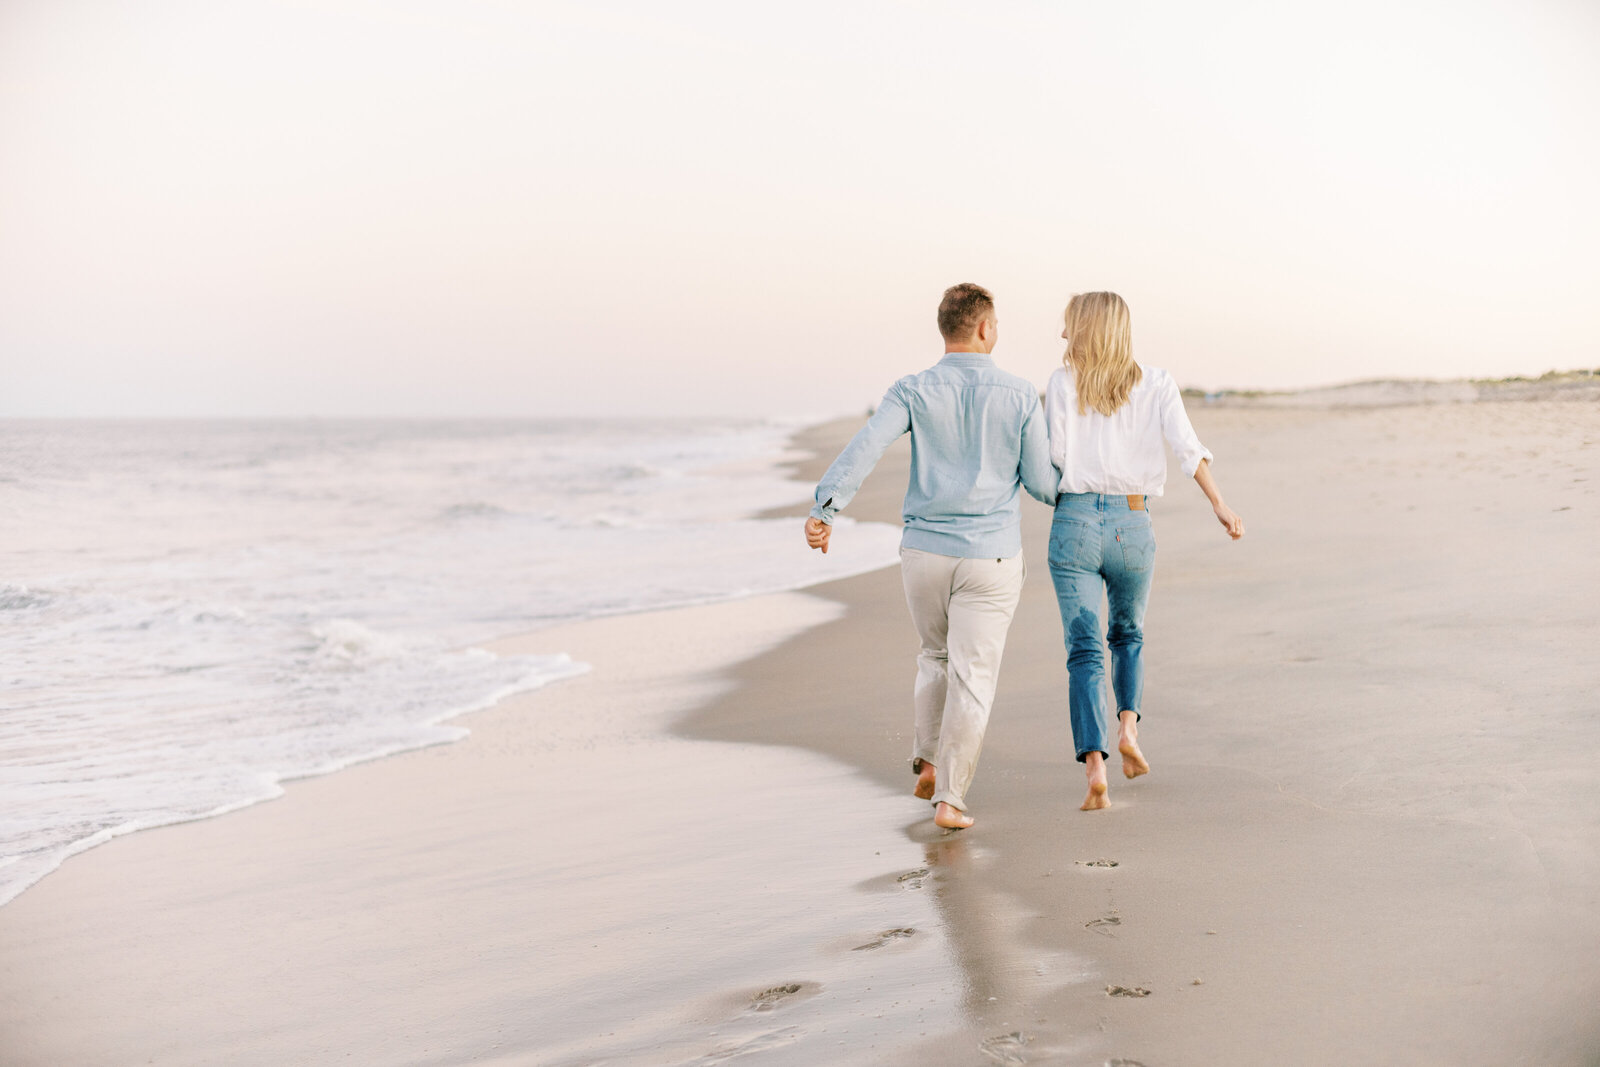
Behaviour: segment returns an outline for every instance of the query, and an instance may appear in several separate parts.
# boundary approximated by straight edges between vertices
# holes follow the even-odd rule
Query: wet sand
[[[937,1040],[965,1025],[945,1010],[964,982],[922,883],[924,850],[901,833],[902,799],[848,765],[809,752],[671,737],[670,722],[728,689],[727,667],[844,614],[836,602],[789,593],[709,606],[593,620],[499,643],[503,651],[563,649],[593,666],[593,672],[457,720],[472,729],[469,738],[289,784],[284,797],[228,816],[129,835],[75,857],[0,911],[0,1063],[6,1067],[153,1064],[645,1064],[714,1062],[754,1055],[795,1063],[877,1063],[894,1047]],[[795,814],[814,802],[822,817],[799,821]]]
[[[906,769],[914,646],[895,567],[793,594],[580,624],[507,642],[505,648],[571,652],[594,672],[461,720],[471,738],[290,785],[285,798],[222,818],[137,834],[76,857],[0,911],[0,1063],[711,1063],[1416,1064],[1600,1064],[1600,669],[1596,599],[1600,586],[1600,403],[1569,400],[1335,410],[1190,405],[1230,502],[1249,520],[1249,537],[1232,545],[1176,471],[1153,513],[1160,548],[1148,626],[1144,747],[1154,773],[1128,784],[1112,762],[1111,810],[1081,814],[1082,774],[1070,756],[1060,627],[1043,555],[1049,510],[1025,502],[1028,577],[971,803],[979,825],[958,834],[935,829]],[[855,518],[896,521],[908,450],[900,443],[849,510]],[[856,427],[848,420],[802,434],[812,478]]]

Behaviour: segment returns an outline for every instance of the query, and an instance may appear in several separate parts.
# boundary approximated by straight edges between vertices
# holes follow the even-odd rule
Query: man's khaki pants
[[[1007,559],[950,557],[902,547],[901,552],[903,582],[909,608],[921,642],[914,693],[915,735],[913,758],[935,765],[938,783],[933,799],[965,811],[965,794],[975,772],[996,687],[1007,632],[1021,592],[1026,569],[1022,555]]]

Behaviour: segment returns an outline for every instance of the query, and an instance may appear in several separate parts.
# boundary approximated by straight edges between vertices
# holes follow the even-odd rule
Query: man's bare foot
[[[970,827],[974,824],[974,819],[967,815],[962,811],[945,802],[940,802],[936,807],[934,819],[936,825],[949,829],[964,829]]]
[[[1088,780],[1088,791],[1085,800],[1080,809],[1084,811],[1100,810],[1109,806],[1107,778],[1103,756],[1098,752],[1090,752],[1086,758],[1085,763]]]
[[[914,791],[914,796],[919,799],[930,800],[936,791],[936,767],[924,759],[921,763],[921,768]]]
[[[1132,711],[1121,711],[1119,715],[1119,742],[1118,749],[1123,759],[1122,766],[1125,777],[1131,779],[1150,772],[1150,768],[1137,743],[1137,713]]]

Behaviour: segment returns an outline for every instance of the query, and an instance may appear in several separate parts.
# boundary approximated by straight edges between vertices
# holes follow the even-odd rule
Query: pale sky
[[[894,379],[938,359],[934,309],[945,285],[976,280],[999,299],[1001,365],[1042,385],[1060,359],[1060,311],[1073,291],[1114,288],[1132,305],[1136,356],[1197,387],[1291,387],[1368,378],[1522,374],[1600,365],[1600,5],[1587,0],[1132,3],[652,2],[0,0],[0,415],[826,415],[863,409]]]

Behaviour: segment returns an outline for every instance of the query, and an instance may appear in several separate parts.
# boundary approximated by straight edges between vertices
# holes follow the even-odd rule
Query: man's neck
[[[945,354],[977,354],[990,355],[990,350],[979,347],[970,346],[947,346]]]

